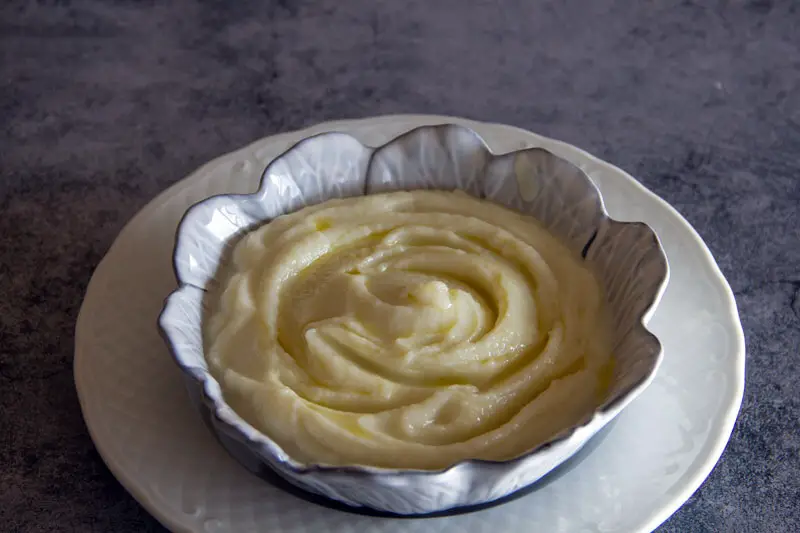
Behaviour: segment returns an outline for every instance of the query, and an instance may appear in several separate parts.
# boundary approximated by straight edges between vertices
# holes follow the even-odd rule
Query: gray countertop
[[[741,414],[725,455],[705,483],[659,532],[800,532],[800,206],[800,3],[765,0],[650,1],[574,0],[482,2],[465,0],[206,2],[42,0],[3,3],[0,9],[0,417],[0,522],[14,531],[162,531],[161,527],[120,487],[99,458],[83,424],[72,380],[73,326],[89,276],[125,222],[160,191],[208,159],[266,135],[330,119],[394,113],[437,113],[508,123],[571,142],[629,171],[683,213],[707,242],[735,291],[747,339],[747,386]]]

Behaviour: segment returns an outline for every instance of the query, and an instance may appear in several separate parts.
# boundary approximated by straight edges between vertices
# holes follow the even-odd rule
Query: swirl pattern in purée
[[[244,236],[235,248],[205,327],[206,357],[228,403],[244,420],[279,444],[292,458],[308,464],[367,465],[392,468],[439,469],[465,459],[508,460],[529,450],[576,423],[604,400],[612,362],[608,322],[601,287],[581,258],[570,251],[534,219],[459,192],[413,191],[328,201],[276,219]]]

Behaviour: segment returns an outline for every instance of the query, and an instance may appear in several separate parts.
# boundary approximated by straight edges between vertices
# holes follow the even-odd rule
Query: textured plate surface
[[[253,192],[266,163],[305,135],[334,129],[346,131],[373,147],[415,126],[454,121],[446,118],[403,116],[324,124],[311,129],[265,139],[209,163],[156,198],[128,224],[98,268],[90,284],[76,330],[75,376],[84,416],[101,455],[126,488],[164,524],[176,531],[384,531],[528,531],[535,522],[538,531],[651,531],[680,506],[708,475],[727,441],[741,401],[744,372],[744,342],[732,293],[701,239],[675,211],[621,171],[573,147],[507,126],[458,121],[478,131],[496,153],[541,145],[583,168],[601,189],[608,212],[619,220],[644,220],[658,232],[672,268],[671,281],[649,326],[663,342],[666,358],[653,385],[619,417],[615,427],[580,465],[534,493],[502,506],[468,515],[412,521],[390,520],[344,513],[307,503],[254,478],[227,456],[192,410],[177,371],[154,327],[164,298],[175,286],[170,263],[175,228],[183,212],[192,204],[214,194]]]

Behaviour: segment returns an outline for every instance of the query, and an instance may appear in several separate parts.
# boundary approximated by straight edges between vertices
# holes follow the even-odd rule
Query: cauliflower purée
[[[205,327],[206,357],[229,405],[248,423],[277,442],[292,458],[305,463],[423,469],[440,469],[465,459],[506,460],[528,451],[580,420],[597,406],[606,391],[611,360],[609,332],[599,283],[581,260],[531,218],[492,203],[456,192],[412,191],[328,201],[276,219],[244,236],[235,248]]]

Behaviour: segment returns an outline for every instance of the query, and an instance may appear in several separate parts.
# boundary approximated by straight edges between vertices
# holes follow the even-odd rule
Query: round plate
[[[266,531],[278,533],[369,531],[384,532],[529,532],[532,523],[542,532],[602,531],[611,532],[652,531],[690,497],[710,472],[726,444],[740,406],[744,385],[744,339],[732,292],[708,250],[692,227],[672,208],[623,172],[572,146],[511,127],[444,117],[398,116],[322,124],[311,129],[270,137],[210,162],[157,197],[129,222],[93,275],[76,326],[75,380],[84,417],[97,449],[115,476],[149,512],[171,530],[189,532]],[[646,222],[659,234],[672,270],[669,284],[649,326],[662,342],[666,357],[653,384],[619,416],[615,425],[581,462],[525,496],[497,507],[465,515],[413,520],[388,519],[343,512],[307,502],[253,476],[231,459],[211,436],[189,403],[180,375],[155,327],[164,299],[176,285],[170,265],[176,225],[189,206],[214,194],[255,191],[263,168],[273,158],[305,136],[329,130],[346,131],[368,145],[378,145],[416,126],[446,122],[457,122],[477,131],[496,154],[539,145],[582,167],[598,185],[610,215],[619,220]]]

